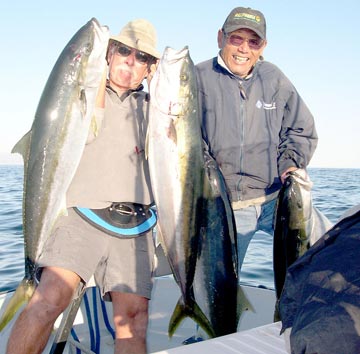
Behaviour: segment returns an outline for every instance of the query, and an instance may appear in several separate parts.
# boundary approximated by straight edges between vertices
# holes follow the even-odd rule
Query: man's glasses
[[[264,40],[260,38],[245,38],[241,36],[236,34],[233,34],[229,36],[228,35],[226,36],[229,43],[234,46],[238,47],[242,45],[245,41],[248,42],[248,45],[251,49],[258,50],[261,48],[264,42]]]
[[[146,53],[133,48],[127,46],[121,43],[115,45],[115,52],[123,57],[128,57],[134,50],[135,52],[135,60],[141,64],[147,64],[154,60],[154,58],[150,55]]]

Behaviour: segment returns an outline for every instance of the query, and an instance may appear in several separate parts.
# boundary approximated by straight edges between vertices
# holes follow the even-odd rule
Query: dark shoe
[[[204,339],[201,337],[195,335],[183,341],[182,344],[185,345],[191,344],[203,341]]]

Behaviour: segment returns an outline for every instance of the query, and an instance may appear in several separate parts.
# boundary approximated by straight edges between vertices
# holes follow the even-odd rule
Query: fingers
[[[157,61],[149,66],[147,78],[147,83],[149,87],[151,82],[151,81],[156,71],[159,61],[159,59],[157,59]]]
[[[289,173],[290,172],[298,170],[298,167],[296,167],[292,166],[294,167],[289,167],[280,177],[282,183],[283,185]]]

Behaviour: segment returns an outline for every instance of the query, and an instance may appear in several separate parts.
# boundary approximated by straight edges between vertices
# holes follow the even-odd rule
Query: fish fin
[[[206,201],[208,199],[213,200],[214,198],[214,196],[208,173],[208,169],[204,168],[203,169],[203,196]]]
[[[162,239],[160,233],[158,228],[157,231],[155,234],[154,242],[156,247],[158,247],[160,244],[162,248],[163,248],[165,254],[165,252],[164,247],[162,247],[162,243],[161,241]],[[167,254],[166,255],[167,257]]]
[[[177,132],[175,124],[173,120],[171,119],[168,126],[167,131],[167,137],[173,142],[176,147],[177,144]]]
[[[50,234],[52,234],[54,227],[56,224],[59,218],[63,216],[68,216],[68,210],[66,206],[66,199],[64,196],[63,202],[62,200],[61,204],[58,215],[57,215],[52,224],[50,230],[51,230]]]
[[[57,219],[61,216],[68,216],[68,213],[66,200],[66,196],[65,195],[61,203],[61,205],[59,210],[59,214],[57,218],[55,219]]]
[[[24,159],[28,156],[28,152],[30,144],[32,131],[31,130],[25,134],[15,145],[11,151],[11,153],[18,153],[22,155]]]
[[[161,222],[159,218],[158,221],[156,228],[156,241],[157,245],[160,244],[162,245],[164,252],[166,257],[168,257],[168,254],[165,239],[163,235],[162,229],[161,226]]]
[[[86,116],[87,110],[87,102],[86,93],[85,89],[80,89],[79,93],[80,107],[81,113],[83,118],[87,117]]]
[[[168,334],[170,338],[171,338],[180,324],[187,316],[185,312],[184,306],[179,300],[170,319],[168,329]]]
[[[168,332],[170,339],[183,320],[187,317],[191,318],[195,322],[208,334],[210,338],[216,337],[215,333],[208,319],[195,301],[191,302],[191,305],[186,305],[181,297],[178,301],[170,320],[168,328]]]
[[[210,322],[201,309],[196,302],[194,302],[193,307],[193,315],[188,316],[191,318],[208,334],[210,338],[212,338],[216,337],[215,331],[214,330]]]
[[[15,145],[12,149],[10,153],[18,153],[23,156],[24,168],[24,177],[27,173],[27,163],[30,150],[30,146],[32,133],[32,130],[31,130],[25,134]]]
[[[30,280],[24,278],[21,282],[12,296],[5,309],[0,319],[0,333],[12,319],[16,313],[23,304],[28,302],[32,296],[35,290],[35,285],[34,281]]]
[[[276,299],[275,307],[274,311],[273,320],[275,322],[281,321],[281,318],[279,306],[279,301],[280,303],[279,299]]]

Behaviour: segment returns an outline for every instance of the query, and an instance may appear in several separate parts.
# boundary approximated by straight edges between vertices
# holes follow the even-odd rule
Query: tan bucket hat
[[[142,51],[155,57],[156,58],[160,58],[160,53],[156,50],[157,40],[156,31],[153,25],[148,21],[144,19],[136,19],[127,23],[122,29],[119,34],[120,35],[110,36],[109,45],[113,41],[117,41],[136,49]]]

